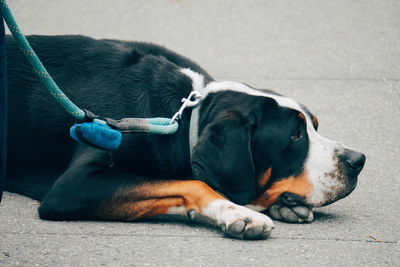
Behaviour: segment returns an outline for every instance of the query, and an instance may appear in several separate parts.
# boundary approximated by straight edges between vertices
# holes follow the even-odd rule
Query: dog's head
[[[252,204],[267,208],[279,200],[289,205],[304,205],[316,207],[327,205],[350,194],[356,186],[357,178],[365,163],[365,156],[338,143],[318,135],[318,120],[307,108],[293,100],[270,92],[258,91],[240,83],[222,82],[207,85],[208,95],[201,104],[199,126],[199,139],[192,156],[192,166],[195,177],[204,181],[233,201],[239,204],[248,204],[253,200]]]

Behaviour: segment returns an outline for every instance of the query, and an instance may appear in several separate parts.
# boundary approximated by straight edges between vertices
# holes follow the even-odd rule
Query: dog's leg
[[[190,217],[199,214],[208,218],[213,221],[227,234],[234,237],[249,239],[263,239],[269,236],[273,227],[273,223],[270,218],[265,215],[235,204],[225,199],[204,183],[196,180],[182,181],[157,181],[134,184],[130,181],[138,178],[114,175],[108,177],[92,179],[87,177],[82,180],[82,176],[67,180],[59,180],[52,190],[39,207],[39,214],[42,219],[57,220],[77,220],[81,219],[94,220],[112,220],[131,221],[163,214],[186,214]]]
[[[256,239],[260,239],[268,237],[273,227],[272,221],[265,215],[235,204],[225,199],[203,182],[195,180],[187,181],[164,181],[141,184],[141,185],[121,190],[114,195],[111,199],[102,203],[99,207],[98,213],[103,219],[124,220],[133,220],[141,218],[145,218],[161,214],[186,214],[190,217],[197,213],[210,219],[220,226],[223,231],[228,235],[241,238]]]
[[[55,220],[94,220],[98,219],[107,220],[118,220],[129,221],[146,218],[162,214],[187,214],[191,217],[196,214],[204,216],[218,224],[226,234],[239,238],[260,239],[268,237],[273,227],[273,221],[265,215],[235,204],[225,199],[206,184],[198,180],[178,181],[171,181],[167,180],[155,181],[151,179],[117,171],[109,164],[110,154],[103,151],[86,148],[75,156],[69,167],[58,179],[39,207],[39,215],[42,219]]]

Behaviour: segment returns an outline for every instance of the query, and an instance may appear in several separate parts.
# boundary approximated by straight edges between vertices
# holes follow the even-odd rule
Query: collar
[[[203,86],[200,88],[192,88],[194,89],[200,93],[200,101],[197,106],[195,106],[192,110],[190,119],[189,134],[189,140],[190,156],[192,159],[193,150],[197,143],[198,143],[199,117],[199,113],[201,106],[202,102],[205,98],[206,97],[208,92],[207,87],[205,87],[203,82]]]
[[[201,106],[202,102],[208,94],[208,89],[205,83],[204,76],[200,74],[189,69],[186,68],[181,70],[182,73],[189,77],[192,81],[192,93],[197,90],[198,94],[195,95],[199,98],[199,103],[195,106],[192,109],[190,120],[189,133],[189,142],[190,156],[192,159],[193,149],[198,142],[199,117],[199,113]]]
[[[192,109],[191,117],[190,117],[189,136],[189,142],[190,156],[192,159],[193,150],[194,146],[198,143],[198,130],[199,116],[199,112],[201,105],[201,101],[200,104]]]

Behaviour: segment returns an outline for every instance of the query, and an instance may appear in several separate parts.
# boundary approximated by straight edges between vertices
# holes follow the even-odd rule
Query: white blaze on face
[[[324,137],[318,134],[312,125],[311,117],[306,116],[307,120],[307,131],[309,138],[309,150],[304,169],[308,173],[310,181],[314,187],[311,193],[307,198],[307,201],[314,206],[321,206],[330,201],[334,200],[341,192],[345,190],[346,186],[345,180],[340,178],[344,174],[340,171],[339,164],[339,160],[338,156],[343,149],[339,144]]]
[[[308,137],[309,137],[309,150],[307,158],[304,165],[304,173],[306,173],[313,189],[306,198],[307,202],[314,206],[321,206],[328,202],[336,199],[346,188],[346,179],[344,179],[343,174],[340,170],[338,155],[343,151],[343,147],[335,142],[325,138],[319,135],[313,126],[312,119],[298,103],[292,99],[277,95],[267,93],[253,89],[241,83],[228,81],[223,82],[212,82],[207,84],[205,88],[201,89],[202,97],[205,98],[207,94],[222,91],[232,91],[244,93],[249,95],[272,98],[281,106],[299,111],[305,116],[306,120]],[[199,78],[198,74],[188,69],[180,71],[185,74],[193,80],[193,84],[199,84],[198,80],[204,80]]]

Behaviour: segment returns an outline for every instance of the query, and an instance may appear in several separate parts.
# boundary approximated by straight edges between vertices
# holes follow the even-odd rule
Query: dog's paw
[[[224,233],[233,237],[247,239],[265,239],[269,237],[274,226],[272,220],[267,216],[258,212],[249,209],[226,200],[216,200],[207,207],[207,211],[205,211],[208,217],[212,218],[221,228]]]
[[[298,206],[290,207],[278,204],[275,204],[268,209],[268,214],[274,219],[286,222],[293,223],[309,223],[313,221],[313,213],[312,208],[304,206]]]

